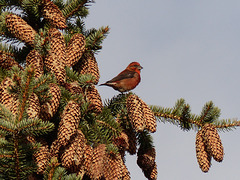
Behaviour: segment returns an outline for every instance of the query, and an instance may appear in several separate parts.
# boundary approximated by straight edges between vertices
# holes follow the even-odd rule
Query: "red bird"
[[[117,76],[103,84],[102,84],[99,86],[104,85],[109,86],[122,93],[125,92],[129,91],[133,89],[138,85],[141,80],[140,74],[140,70],[144,68],[137,62],[133,62],[129,64],[126,69],[119,74]]]

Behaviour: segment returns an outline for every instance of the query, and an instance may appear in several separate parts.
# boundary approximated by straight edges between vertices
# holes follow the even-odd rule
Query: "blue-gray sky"
[[[131,61],[139,61],[144,68],[142,72],[142,80],[138,87],[132,91],[138,95],[148,104],[157,105],[165,107],[173,107],[178,98],[184,98],[190,104],[193,113],[199,114],[204,104],[211,100],[221,109],[222,114],[220,119],[240,118],[240,87],[239,83],[240,71],[240,25],[239,21],[240,13],[240,0],[234,0],[227,1],[221,0],[203,0],[199,1],[187,0],[160,0],[156,1],[134,0],[105,0],[97,2],[90,7],[90,14],[86,21],[87,28],[106,26],[110,26],[110,33],[103,44],[103,48],[97,56],[97,60],[100,68],[101,83],[111,79],[127,66]],[[153,134],[155,145],[157,152],[158,179],[165,180],[215,180],[238,180],[240,165],[240,129],[220,134],[225,152],[225,158],[221,164],[213,160],[209,173],[202,173],[197,163],[195,152],[195,139],[196,131],[184,132],[174,125],[158,123],[157,132]],[[127,155],[127,166],[131,174],[132,179],[146,179],[136,163],[136,156]],[[97,87],[104,101],[119,93],[108,87]]]

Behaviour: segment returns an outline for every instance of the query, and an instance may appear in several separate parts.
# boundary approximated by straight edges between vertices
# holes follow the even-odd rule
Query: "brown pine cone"
[[[70,139],[69,143],[64,150],[64,151],[61,157],[62,165],[66,168],[70,170],[72,172],[77,172],[78,169],[83,165],[85,148],[86,146],[86,140],[84,135],[81,130],[78,129],[75,135]]]
[[[58,85],[52,83],[48,86],[50,87],[49,89],[49,93],[51,97],[51,98],[48,102],[44,103],[41,107],[41,112],[40,117],[44,120],[49,120],[56,112],[59,106],[61,95],[61,91],[59,87],[58,86]]]
[[[146,127],[147,130],[153,133],[154,132],[156,131],[156,125],[157,127],[156,119],[152,111],[149,107],[143,100],[139,98],[140,101],[142,106],[142,109],[144,116]]]
[[[147,149],[146,150],[141,148],[141,145],[140,147],[137,154],[138,156],[138,160],[137,160],[139,167],[143,169],[147,169],[154,166],[155,162],[156,154],[155,148],[151,148]]]
[[[27,55],[26,60],[26,64],[29,65],[27,66],[32,65],[35,71],[35,78],[39,78],[40,77],[44,74],[43,63],[43,59],[41,55],[40,55],[38,51],[34,50],[31,50],[29,54]]]
[[[69,142],[70,138],[75,134],[78,128],[80,119],[81,117],[80,107],[79,104],[74,101],[69,101],[67,105],[65,107],[63,113],[61,117],[61,120],[59,124],[58,133],[58,140],[61,145],[62,146],[66,146]]]
[[[211,166],[211,155],[207,152],[205,143],[204,142],[203,135],[203,131],[202,129],[198,131],[196,135],[196,143],[195,141],[196,149],[196,155],[199,166],[204,173],[208,172]]]
[[[90,171],[90,178],[93,179],[100,179],[103,175],[104,166],[104,162],[106,154],[106,146],[105,144],[101,144],[99,145],[95,148],[93,149],[92,160]]]
[[[73,69],[81,74],[92,74],[95,78],[95,82],[93,82],[95,85],[98,84],[100,76],[98,65],[93,52],[87,52],[85,53],[84,53],[80,60],[73,66]]]
[[[50,154],[49,150],[48,145],[45,144],[43,145],[33,154],[34,160],[36,163],[38,167],[37,169],[37,173],[39,174],[43,174],[45,170],[50,158]]]
[[[14,57],[9,54],[2,51],[0,51],[0,67],[4,68],[3,69],[9,70],[14,66],[18,66],[21,70],[22,68],[19,64],[19,63],[15,61]]]
[[[104,162],[105,162],[103,172],[104,170],[104,176],[106,180],[123,179],[123,170],[124,164],[123,162],[120,154],[112,155],[108,155],[110,154],[106,155]]]
[[[99,93],[95,86],[91,86],[93,87],[89,87],[86,92],[86,95],[87,99],[90,103],[90,105],[89,110],[95,112],[97,114],[101,113],[102,111],[103,106],[100,94]]]
[[[45,61],[44,63],[48,71],[50,71],[54,73],[57,79],[60,84],[64,84],[66,79],[65,61],[66,59],[65,53],[66,47],[63,35],[62,34],[60,31],[54,28],[53,28],[49,30],[50,45],[50,49],[47,56],[46,55]]]
[[[126,129],[123,131],[127,134],[129,142],[128,140],[128,143],[129,145],[127,149],[126,150],[132,155],[136,154],[137,146],[137,140],[135,132],[132,128],[128,128],[130,129]]]
[[[142,132],[145,128],[145,125],[144,114],[142,110],[142,105],[139,97],[133,94],[127,98],[127,100],[126,104],[128,116],[133,128],[138,132]]]
[[[33,119],[34,118],[38,118],[40,113],[40,105],[38,97],[35,93],[31,93],[33,94],[29,97],[28,102],[29,106],[27,110],[28,117]]]
[[[87,173],[90,177],[91,171],[92,161],[93,153],[93,149],[90,145],[86,145],[84,155],[84,164],[83,162],[84,166],[84,170],[86,171],[86,175]]]
[[[79,60],[82,56],[85,50],[86,40],[85,42],[85,37],[81,34],[75,33],[72,37],[66,48],[66,61],[65,65],[69,67],[74,66]]]
[[[25,21],[20,17],[14,14],[9,14],[8,16],[7,14],[5,21],[6,21],[6,25],[7,29],[11,32],[11,34],[20,40],[27,43],[28,44],[32,46],[34,45],[34,42],[35,36],[37,33],[31,26],[26,23],[28,22]]]
[[[67,27],[66,24],[66,19],[63,15],[62,11],[58,8],[59,7],[52,2],[53,1],[48,0],[44,0],[43,13],[43,17],[54,27],[61,29],[63,29]]]
[[[224,152],[222,143],[219,135],[215,126],[211,124],[205,124],[203,128],[203,135],[207,149],[207,150],[210,154],[217,162],[221,162],[223,160]]]
[[[6,78],[1,82],[0,89],[0,103],[2,104],[15,115],[18,113],[19,103],[19,101],[15,94],[10,93],[7,89],[13,85],[13,83],[11,79],[7,77],[8,78]]]

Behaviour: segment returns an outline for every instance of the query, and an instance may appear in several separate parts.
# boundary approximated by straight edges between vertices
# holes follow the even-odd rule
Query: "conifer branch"
[[[15,165],[16,179],[19,180],[20,180],[20,167],[19,163],[20,165],[19,158],[19,153],[18,149],[19,145],[18,142],[19,144],[18,139],[18,135],[15,134],[14,141],[14,157]]]
[[[28,96],[29,92],[29,88],[30,82],[33,76],[34,69],[32,68],[28,70],[27,69],[29,76],[27,78],[26,84],[23,92],[21,104],[20,102],[20,112],[18,118],[19,123],[22,119],[23,115],[23,114],[25,110],[26,103]]]
[[[67,18],[71,17],[72,16],[82,8],[83,8],[86,3],[91,3],[94,1],[88,0],[71,0],[73,1],[68,1],[65,7],[64,8],[63,10],[62,8],[63,15]]]

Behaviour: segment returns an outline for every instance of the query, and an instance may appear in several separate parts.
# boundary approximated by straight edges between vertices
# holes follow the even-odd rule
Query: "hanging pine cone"
[[[93,149],[92,160],[90,171],[90,178],[93,179],[100,179],[102,177],[104,168],[104,161],[106,154],[106,145],[104,144],[100,144],[95,148]]]
[[[126,150],[130,153],[129,154],[133,155],[136,154],[137,146],[137,140],[136,135],[133,129],[131,128],[127,129],[126,129],[123,131],[127,134],[128,138],[129,141],[128,142],[129,146]]]
[[[37,169],[37,173],[39,174],[43,174],[45,170],[50,158],[50,154],[49,150],[48,145],[45,144],[41,146],[33,155],[33,156],[38,168]]]
[[[62,11],[58,8],[59,7],[52,2],[53,1],[48,0],[44,0],[43,13],[43,15],[44,19],[45,19],[54,27],[61,29],[63,29],[67,27],[66,24],[66,19],[63,15]]]
[[[86,175],[87,173],[90,177],[91,171],[92,161],[93,153],[93,149],[90,145],[86,145],[84,155],[84,164],[83,162],[84,166],[84,170],[86,171]]]
[[[92,52],[87,52],[85,53],[84,53],[80,60],[77,62],[75,66],[73,66],[73,69],[81,74],[91,74],[96,78],[94,84],[98,84],[100,76],[99,74],[99,70],[97,62],[94,56],[94,53]]]
[[[66,61],[65,65],[69,67],[74,66],[79,60],[82,56],[85,50],[86,40],[85,42],[85,37],[81,34],[76,33],[76,34],[73,35],[66,49]]]
[[[34,77],[37,78],[41,77],[44,73],[43,64],[43,59],[41,55],[40,55],[38,51],[34,50],[31,50],[29,54],[27,55],[26,60],[26,64],[29,65],[27,66],[32,65],[35,71],[35,73]]]
[[[142,109],[142,105],[139,97],[133,94],[127,98],[126,108],[127,107],[128,116],[133,128],[138,132],[142,132],[144,130],[145,126],[144,115]]]
[[[0,103],[2,104],[15,115],[17,114],[19,105],[19,101],[15,94],[10,93],[7,89],[13,85],[13,83],[11,79],[7,77],[8,78],[6,78],[1,82],[0,89]]]
[[[150,180],[156,180],[157,178],[157,166],[155,161],[156,155],[156,153],[155,148],[143,149],[140,145],[140,147],[137,154],[138,155],[137,162],[138,166],[141,168],[144,173],[145,177],[146,177]]]
[[[65,43],[64,38],[61,32],[54,28],[49,30],[50,44],[50,49],[44,63],[48,71],[50,71],[54,73],[57,79],[60,84],[64,84],[65,82],[66,77],[65,62],[65,53],[66,47]]]
[[[11,32],[12,35],[22,41],[27,43],[28,44],[32,46],[34,45],[34,41],[35,35],[38,33],[29,25],[28,25],[26,21],[25,21],[20,17],[14,14],[10,14],[5,17],[6,24],[7,29]]]
[[[60,124],[59,122],[58,135],[58,140],[61,145],[61,146],[65,146],[68,144],[71,137],[71,136],[75,134],[77,130],[81,116],[80,108],[79,104],[74,101],[69,101],[67,105],[66,105],[62,114]]]
[[[157,180],[157,166],[156,162],[155,162],[153,167],[150,168],[145,170],[144,173],[145,177],[146,177],[150,180]]]
[[[139,98],[140,103],[141,101],[142,109],[144,116],[146,127],[147,130],[153,133],[154,132],[156,131],[156,125],[157,127],[156,119],[152,111],[149,107],[143,100]]]
[[[108,155],[110,154],[106,155],[104,162],[105,162],[103,172],[104,170],[104,176],[106,180],[122,179],[123,175],[123,170],[124,164],[123,162],[120,154],[112,155]]]
[[[206,147],[204,143],[204,140],[202,136],[203,136],[203,131],[202,129],[198,131],[196,135],[196,143],[195,141],[196,149],[196,155],[199,166],[204,173],[208,172],[211,166],[211,157],[209,153],[207,152]]]
[[[145,169],[147,169],[154,166],[155,162],[156,154],[155,148],[150,148],[146,150],[141,148],[142,147],[140,147],[137,154],[138,158],[138,161],[137,161],[140,168]]]
[[[40,105],[38,97],[35,93],[32,93],[31,97],[30,95],[28,101],[29,106],[27,110],[28,117],[33,119],[34,118],[39,117],[40,111]]]
[[[53,141],[50,147],[50,156],[52,157],[56,156],[54,157],[58,157],[59,151],[61,147],[61,144],[60,144],[58,139],[54,140],[56,141]]]
[[[13,66],[17,66],[21,69],[23,68],[18,64],[20,63],[16,62],[14,58],[10,54],[0,51],[0,67],[4,68],[2,69],[10,70]]]
[[[223,160],[224,152],[222,143],[219,135],[215,126],[211,124],[205,124],[203,128],[205,144],[206,144],[207,150],[210,154],[217,162],[221,162]]]
[[[87,99],[90,103],[90,105],[89,110],[94,112],[98,114],[102,112],[102,108],[103,108],[101,97],[99,93],[98,92],[98,91],[95,86],[91,86],[93,87],[89,87],[86,92],[86,95]]]
[[[41,112],[40,117],[44,120],[49,120],[56,112],[58,108],[60,102],[61,94],[60,87],[59,89],[58,85],[52,83],[52,84],[49,85],[49,93],[51,97],[51,98],[48,102],[44,103],[41,107]]]
[[[66,168],[70,170],[72,172],[76,172],[83,164],[83,158],[86,145],[86,140],[84,135],[81,130],[78,129],[75,135],[70,139],[69,143],[66,147],[61,157],[62,165]]]

